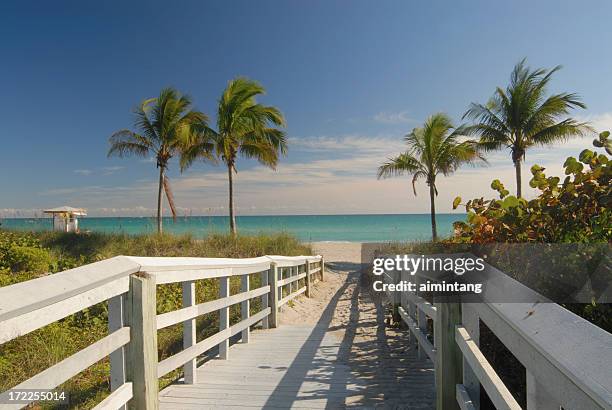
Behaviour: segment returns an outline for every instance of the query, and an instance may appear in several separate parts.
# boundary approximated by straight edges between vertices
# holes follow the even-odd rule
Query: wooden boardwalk
[[[372,302],[369,294],[361,289],[357,275],[349,275],[347,282],[330,302],[320,321],[314,325],[283,325],[275,329],[252,331],[249,343],[236,343],[231,347],[228,360],[214,359],[197,368],[197,384],[174,384],[160,392],[160,409],[233,409],[258,408],[281,409],[299,408],[304,409],[378,408],[401,409],[433,409],[435,397],[433,364],[428,360],[419,359],[415,349],[408,342],[406,332],[385,328],[383,306]],[[343,315],[345,320],[338,320]]]

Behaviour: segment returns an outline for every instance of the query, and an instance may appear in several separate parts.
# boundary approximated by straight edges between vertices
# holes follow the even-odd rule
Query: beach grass
[[[299,255],[312,254],[311,248],[286,233],[249,236],[212,235],[201,238],[191,235],[128,235],[93,233],[87,234],[66,234],[53,232],[31,233],[0,231],[0,287],[42,276],[48,274],[47,270],[41,269],[41,264],[47,263],[50,271],[59,271],[119,255],[161,256],[228,257],[236,258],[261,256],[266,254]],[[107,335],[107,303],[104,302],[6,343],[0,345],[0,392],[12,387]],[[91,408],[109,394],[109,363],[107,357],[90,367],[58,388],[69,393],[72,408]],[[179,352],[182,348],[182,328],[179,324],[162,330],[158,334],[159,360]],[[162,313],[181,308],[181,284],[158,285],[157,298],[157,312]],[[212,312],[197,319],[197,340],[201,340],[215,333],[218,328],[218,314]],[[218,294],[218,280],[201,280],[196,285],[196,303],[215,299]],[[159,380],[161,389],[180,376],[180,368]],[[240,306],[233,306],[230,319],[233,324],[240,320]],[[231,293],[237,293],[240,287],[239,278],[232,278]],[[255,274],[251,279],[253,288],[259,286],[259,276]],[[259,300],[254,300],[251,307],[255,313],[259,308]]]

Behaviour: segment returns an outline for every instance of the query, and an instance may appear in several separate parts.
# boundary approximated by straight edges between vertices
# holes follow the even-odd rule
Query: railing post
[[[196,344],[196,318],[183,321],[183,348],[186,349]],[[195,281],[187,281],[182,283],[182,307],[188,307],[196,305]],[[184,383],[188,384],[192,384],[196,383],[196,372],[197,362],[195,358],[186,363],[183,367],[184,371]]]
[[[468,332],[476,345],[479,346],[480,330],[480,319],[474,303],[462,303],[462,324]],[[468,394],[475,409],[480,409],[480,382],[467,361],[463,358],[463,384]]]
[[[261,272],[261,285],[264,287],[268,285],[269,285],[269,270],[268,270]],[[269,293],[261,296],[261,300],[262,310],[265,310],[268,306]],[[262,328],[264,329],[268,329],[269,327],[269,320],[268,316],[267,316],[262,319]]]
[[[308,260],[305,261],[306,281],[306,289],[305,294],[306,292],[306,297],[310,298],[311,296],[311,281],[310,268],[310,264]]]
[[[129,404],[131,408],[150,410],[155,410],[159,408],[158,397],[158,390],[157,367],[158,360],[156,316],[156,283],[154,277],[144,272],[130,276],[130,289],[128,295],[127,317],[130,328],[130,342],[127,349],[127,363],[126,367],[128,378],[133,384],[133,397]]]
[[[279,293],[278,282],[279,279],[278,274],[279,270],[276,263],[272,262],[270,265],[269,276],[270,292],[268,295],[268,304],[271,309],[271,312],[269,316],[268,325],[271,328],[276,328],[278,325],[278,300],[279,302],[278,293]]]
[[[427,318],[425,314],[419,307],[416,303],[415,306],[415,312],[417,325],[423,334],[427,334]],[[428,357],[424,350],[422,346],[418,345],[418,358],[422,360]],[[417,286],[421,285],[420,282],[417,278]],[[421,296],[418,291],[414,294]]]
[[[114,391],[125,383],[126,379],[125,354],[125,347],[121,347],[110,354],[110,382],[111,392]],[[126,298],[125,294],[121,294],[109,299],[108,306],[108,326],[109,334],[121,328],[125,325],[125,321],[126,311],[125,313]],[[128,407],[124,405],[118,410],[124,410]]]
[[[220,309],[220,317],[219,330],[222,331],[229,328],[230,322],[230,316],[229,307],[225,307]],[[220,292],[219,297],[220,299],[230,297],[230,277],[220,277]],[[219,355],[221,359],[227,360],[229,357],[229,344],[230,340],[227,338],[219,344]]]
[[[559,410],[561,405],[548,393],[529,370],[526,370],[526,376],[527,410]]]
[[[463,358],[460,350],[455,341],[455,327],[461,323],[461,304],[456,302],[448,301],[436,303],[437,313],[437,317],[435,323],[435,337],[438,342],[436,357],[435,371],[436,385],[436,410],[454,410],[459,408],[456,398],[456,385],[462,383],[462,364]]]
[[[321,255],[320,266],[321,270],[320,268],[321,281],[324,281],[324,274],[325,266],[324,259]]]
[[[250,314],[250,302],[247,298],[247,300],[241,302],[241,320],[245,320],[249,318]],[[241,276],[241,292],[248,292],[250,287],[249,280],[249,276],[250,275],[246,274]],[[248,343],[250,338],[250,328],[248,327],[242,330],[242,334],[241,339],[242,343]]]

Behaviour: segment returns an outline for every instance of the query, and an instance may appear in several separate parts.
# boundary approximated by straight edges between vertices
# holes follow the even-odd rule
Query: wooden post
[[[250,302],[247,298],[247,300],[241,302],[241,320],[245,320],[249,318],[250,314]],[[249,282],[249,276],[250,275],[246,274],[241,276],[241,292],[248,292],[250,287]],[[242,330],[242,334],[241,339],[242,343],[248,343],[250,338],[250,328],[248,327]]]
[[[320,269],[321,281],[324,281],[324,274],[325,266],[324,259],[325,258],[321,257],[320,265],[321,271]]]
[[[527,410],[556,410],[560,409],[560,405],[543,387],[529,370],[526,370],[526,378]]]
[[[128,296],[128,321],[130,328],[130,342],[127,346],[127,362],[126,367],[128,378],[133,384],[133,397],[130,401],[130,408],[149,410],[157,410],[159,406],[158,399],[158,390],[157,367],[158,359],[156,317],[156,285],[154,277],[144,272],[141,272],[130,277],[130,290]]]
[[[230,277],[220,277],[220,292],[219,297],[220,299],[230,297]],[[229,307],[225,307],[220,309],[220,319],[219,330],[222,331],[228,328],[230,324],[229,322],[230,316]],[[219,355],[221,359],[227,360],[229,357],[229,338],[222,341],[219,345]]]
[[[272,262],[270,266],[269,275],[269,283],[271,287],[268,300],[268,304],[271,309],[271,312],[269,316],[268,324],[270,328],[276,328],[278,325],[278,303],[279,299],[278,295],[279,291],[278,284],[278,268],[276,263]]]
[[[474,303],[462,303],[462,324],[468,332],[475,344],[479,347],[480,327],[480,320]],[[480,409],[480,382],[467,361],[468,360],[463,359],[463,384],[468,394],[475,409]]]
[[[311,296],[311,280],[310,269],[310,265],[308,260],[305,261],[306,283],[306,289],[305,294],[306,292],[306,297],[310,298]]]
[[[110,382],[111,392],[114,391],[125,383],[126,379],[125,354],[125,347],[121,347],[110,354]],[[126,300],[126,295],[122,294],[111,298],[108,303],[108,326],[109,334],[123,327],[124,327],[126,314],[125,310]],[[124,410],[128,407],[124,405],[118,410]]]
[[[186,349],[196,344],[196,318],[183,321],[183,348]],[[182,304],[183,308],[196,305],[195,281],[187,281],[182,283]],[[194,358],[183,365],[184,373],[184,384],[193,384],[197,382],[196,377],[197,360]]]
[[[437,313],[437,319],[435,322],[435,336],[438,343],[436,358],[435,372],[436,382],[436,410],[458,410],[459,408],[456,398],[456,385],[462,383],[462,363],[463,359],[462,354],[455,341],[455,326],[461,324],[461,304],[449,301],[436,303]]]
[[[427,318],[424,312],[419,308],[417,304],[414,304],[415,308],[415,312],[417,324],[418,328],[424,333],[422,334],[427,334]],[[428,356],[422,346],[417,343],[418,347],[418,358],[422,360],[428,358]],[[420,283],[417,278],[417,282],[420,286]],[[420,292],[414,293],[419,295]]]
[[[266,287],[269,283],[269,270],[268,270],[261,272],[261,285]],[[265,294],[261,296],[261,309],[264,310],[268,307],[268,302],[269,294]],[[264,329],[268,329],[269,327],[269,320],[268,316],[267,316],[262,319],[262,328]]]

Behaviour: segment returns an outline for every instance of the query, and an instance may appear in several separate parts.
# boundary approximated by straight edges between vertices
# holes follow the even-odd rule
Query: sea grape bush
[[[464,204],[467,212],[467,222],[458,222],[454,223],[455,233],[453,242],[476,243],[513,242],[578,243],[609,242],[612,236],[612,190],[610,184],[612,173],[609,157],[605,154],[586,149],[580,153],[578,159],[569,156],[564,163],[565,177],[562,183],[560,177],[546,177],[544,168],[535,164],[531,169],[532,177],[530,186],[540,191],[536,198],[529,200],[512,196],[499,180],[494,180],[490,187],[499,194],[499,199],[486,200],[482,198],[473,199]],[[606,153],[610,153],[610,133],[606,130],[593,142],[595,147],[605,147]],[[457,197],[453,204],[455,210],[461,203],[461,198]]]

